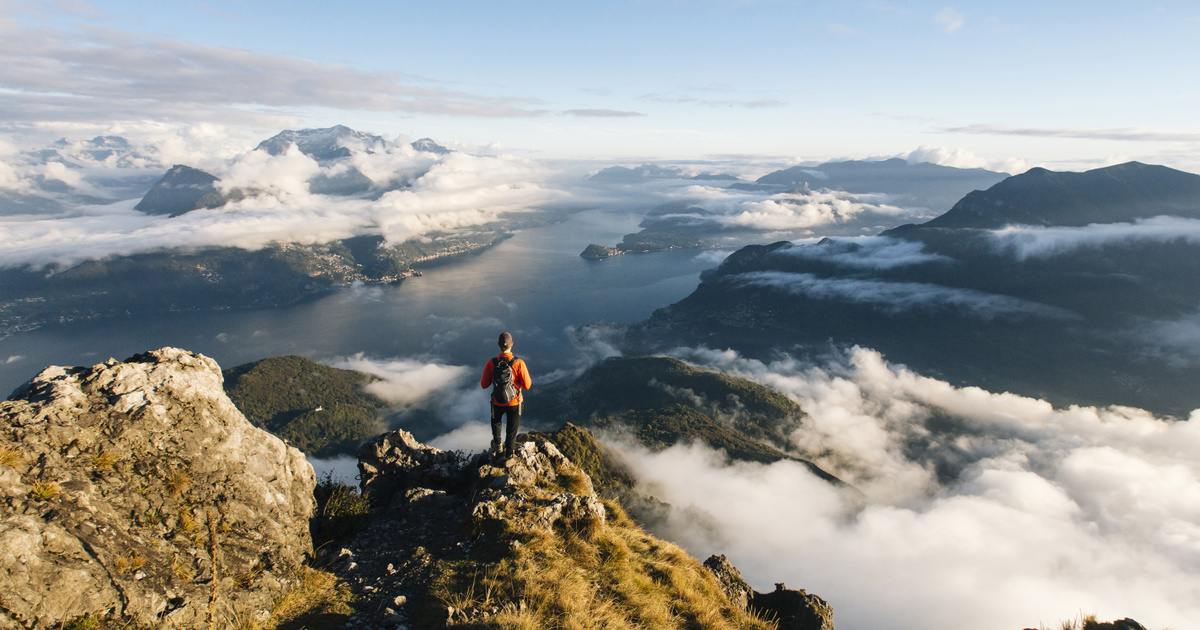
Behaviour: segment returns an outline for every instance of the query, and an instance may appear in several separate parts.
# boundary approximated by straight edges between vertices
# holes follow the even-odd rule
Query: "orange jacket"
[[[530,389],[532,382],[524,360],[518,359],[512,363],[514,385],[518,390],[516,399],[505,405],[492,400],[493,404],[500,406],[517,406],[523,401],[522,389]],[[493,360],[487,360],[480,383],[481,387],[485,389],[492,386],[493,368]],[[512,359],[514,355],[510,352],[499,353],[498,358]]]

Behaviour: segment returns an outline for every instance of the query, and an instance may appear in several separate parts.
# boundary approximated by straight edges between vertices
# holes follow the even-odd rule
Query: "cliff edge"
[[[220,367],[209,357],[174,348],[165,348],[120,361],[112,360],[89,367],[48,367],[0,405],[0,499],[5,509],[0,521],[0,627],[48,627],[85,614],[110,614],[159,628],[187,627],[227,617],[234,609],[263,617],[312,549],[308,523],[313,510],[314,473],[301,452],[249,423],[224,393]]]

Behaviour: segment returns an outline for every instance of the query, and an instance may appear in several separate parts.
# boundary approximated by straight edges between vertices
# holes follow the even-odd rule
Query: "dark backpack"
[[[492,359],[493,367],[492,377],[493,383],[492,397],[495,402],[502,405],[506,405],[516,399],[518,395],[518,391],[515,381],[515,372],[512,365],[518,360],[515,356],[510,359],[498,357]]]

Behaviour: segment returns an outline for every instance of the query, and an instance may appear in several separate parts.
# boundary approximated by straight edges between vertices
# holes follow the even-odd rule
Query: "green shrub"
[[[342,540],[356,533],[368,520],[370,506],[369,499],[360,493],[356,487],[333,480],[332,473],[328,473],[318,483],[313,492],[317,508],[317,514],[313,521],[311,529],[314,547],[320,547],[331,542]]]

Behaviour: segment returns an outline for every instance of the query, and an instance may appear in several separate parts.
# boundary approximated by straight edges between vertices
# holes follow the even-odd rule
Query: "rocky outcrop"
[[[702,564],[711,571],[724,592],[734,604],[744,611],[747,607],[751,599],[756,593],[744,580],[740,572],[728,560],[725,555],[713,555]]]
[[[472,519],[481,526],[497,526],[502,529],[553,532],[556,525],[562,524],[573,529],[601,526],[605,523],[606,511],[596,494],[588,475],[563,455],[550,442],[524,442],[517,446],[513,455],[503,460],[499,466],[483,465],[477,473],[487,486],[478,493],[472,511]]]
[[[740,572],[724,555],[713,555],[702,564],[711,571],[729,600],[743,610],[749,610],[764,618],[776,621],[780,630],[834,630],[833,609],[826,601],[803,590],[788,589],[783,583],[777,583],[773,592],[764,594],[754,590],[745,582]]]
[[[750,601],[750,607],[765,618],[778,620],[778,630],[834,630],[833,608],[824,600],[803,590],[788,589],[783,583],[776,583],[774,591],[765,594],[756,592]]]
[[[407,431],[397,429],[363,445],[358,453],[361,488],[378,508],[401,507],[434,494],[456,493],[469,489],[472,499],[469,505],[471,517],[478,525],[551,532],[558,523],[591,521],[604,522],[605,511],[587,474],[567,458],[551,442],[521,442],[510,457],[493,460],[481,455],[468,459],[458,453],[443,451],[420,443]]]
[[[148,626],[167,628],[206,624],[211,613],[221,627],[236,610],[252,618],[263,617],[296,568],[312,552],[308,521],[313,509],[314,472],[300,452],[250,424],[224,394],[220,367],[210,357],[166,347],[119,362],[112,360],[90,367],[49,367],[0,405],[0,497],[6,512],[0,523],[0,626],[51,626],[86,613],[112,613]]]

